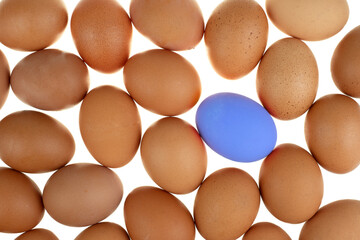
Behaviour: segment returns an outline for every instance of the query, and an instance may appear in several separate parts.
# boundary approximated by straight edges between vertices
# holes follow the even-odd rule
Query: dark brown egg
[[[255,224],[254,224],[245,234],[242,239],[243,240],[291,240],[291,239],[287,233],[282,229],[276,225],[268,222],[260,222]]]
[[[7,98],[9,92],[10,76],[10,71],[8,62],[6,58],[6,57],[0,49],[0,108],[3,106]]]
[[[16,238],[15,240],[60,240],[50,231],[45,229],[37,228],[39,229],[34,229],[26,232]]]
[[[122,227],[117,224],[108,222],[101,222],[103,223],[98,223],[89,227],[80,233],[75,239],[76,240],[98,240],[102,239],[107,240],[129,240],[128,234],[127,233]]]

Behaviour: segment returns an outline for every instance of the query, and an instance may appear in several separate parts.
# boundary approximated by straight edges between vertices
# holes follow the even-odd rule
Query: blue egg
[[[231,160],[239,162],[251,162],[259,160],[269,155],[275,146],[277,138],[277,133],[275,123],[270,115],[261,105],[249,98],[235,93],[219,93],[210,96],[203,101],[197,110],[196,117],[196,125],[201,136],[209,147],[219,154]]]

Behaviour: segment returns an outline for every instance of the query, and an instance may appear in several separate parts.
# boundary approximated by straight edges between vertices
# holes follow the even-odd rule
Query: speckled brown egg
[[[7,98],[9,92],[10,76],[10,71],[8,62],[6,58],[6,57],[0,49],[0,108],[3,106]]]
[[[305,121],[305,136],[308,147],[314,157],[321,166],[327,170],[336,173],[346,173],[351,171],[359,165],[360,161],[360,108],[357,102],[346,96],[338,94],[331,94],[322,97],[315,102],[307,114]]]
[[[53,171],[67,164],[73,157],[75,150],[75,142],[69,130],[61,123],[55,119],[45,114],[34,111],[21,111],[10,114],[0,121],[0,158],[9,166],[19,171],[31,173],[37,173]]]
[[[87,68],[84,62],[80,58],[73,54],[54,49],[46,49],[34,53],[27,56],[16,65],[12,72],[10,81],[12,89],[17,97],[24,102],[36,108],[47,110],[61,110],[72,106],[80,102],[85,96],[89,88],[89,76]]]
[[[103,166],[86,163],[78,163],[63,167],[53,174],[46,183],[43,193],[43,200],[45,208],[51,217],[62,224],[76,227],[92,225],[101,221],[110,215],[118,206],[122,198],[123,190],[122,184],[118,176],[111,170]]]
[[[260,201],[260,195],[258,187],[255,181],[248,173],[236,168],[225,168],[217,171],[208,176],[202,184],[199,189],[196,196],[194,206],[194,216],[196,225],[198,230],[203,237],[208,240],[236,240],[250,228],[258,212]]]
[[[37,228],[39,229],[34,229],[26,232],[17,237],[15,240],[59,240],[52,232],[46,229]]]
[[[331,71],[333,80],[339,90],[348,95],[359,98],[360,96],[360,70],[358,66],[360,65],[360,25],[348,33],[341,41],[336,48],[333,55],[331,63]]]
[[[342,200],[336,201],[326,205],[319,210],[314,217],[305,223],[301,231],[300,235],[299,240],[310,240],[314,239],[319,240],[353,240],[357,239],[360,235],[360,201],[356,200],[351,200]]]
[[[179,115],[187,111],[197,103],[201,93],[201,84],[199,76],[195,68],[183,57],[171,51],[158,49],[148,51],[134,55],[129,59],[124,68],[124,82],[126,87],[132,98],[143,107],[158,114],[169,116]]]
[[[158,188],[152,187],[140,187],[133,190],[128,196],[125,202],[124,209],[125,223],[130,236],[132,240],[184,240],[195,240],[195,228],[192,216],[184,204],[171,194]]]
[[[349,8],[346,0],[304,0],[300,1],[296,0],[266,0],[266,8],[268,16],[275,26],[285,33],[289,35],[300,39],[312,41],[323,40],[332,36],[339,32],[345,25],[349,16]]]
[[[0,167],[0,232],[11,233],[18,233],[30,230],[36,226],[41,220],[44,214],[44,210],[41,193],[36,184],[28,177],[24,174],[15,170],[8,168]]]
[[[80,55],[90,67],[101,72],[107,73],[111,73],[119,70],[123,67],[129,56],[132,34],[132,26],[130,18],[118,1],[114,0],[81,0],[76,7],[72,15],[71,22],[71,32],[77,49]]]
[[[271,45],[261,60],[257,73],[257,79],[256,83],[258,96],[263,105],[272,116],[282,120],[290,120],[299,117],[309,109],[315,99],[318,87],[318,70],[316,61],[313,54],[306,44],[300,40],[293,38],[286,38],[278,41]]]
[[[294,144],[281,144],[274,149],[271,154],[266,157],[261,166],[259,178],[259,185],[262,198],[267,209],[277,218],[282,221],[289,223],[300,223],[306,221],[314,215],[318,209],[321,203],[323,195],[323,178],[319,167],[315,159],[304,149]]]
[[[237,79],[246,75],[253,70],[260,60],[266,47],[268,35],[268,22],[264,11],[256,1],[252,0],[225,0],[213,11],[207,23],[204,37],[210,61],[216,72],[223,77],[229,79]]]
[[[101,222],[103,223],[98,223],[89,227],[80,233],[75,239],[76,240],[97,240],[101,239],[112,240],[130,240],[127,233],[122,227],[117,224],[108,222]]]
[[[80,114],[79,118],[81,134],[85,144],[89,151],[96,160],[103,165],[109,167],[120,167],[126,165],[134,156],[139,146],[141,137],[141,122],[139,113],[135,104],[131,97],[121,89],[111,86],[101,86],[90,91],[83,101],[80,110]]]
[[[137,30],[157,45],[163,48],[171,50],[186,50],[194,48],[199,43],[202,38],[204,30],[204,22],[202,14],[196,0],[184,0],[180,1],[176,0],[132,0],[130,6],[130,15],[133,23]]]
[[[10,48],[25,51],[35,51],[43,49],[54,43],[62,34],[67,24],[68,16],[64,2],[60,0],[4,0],[0,4],[0,39],[1,43]]]
[[[143,137],[141,145],[141,153],[142,161],[146,170],[152,179],[162,188],[170,192],[178,194],[184,194],[194,191],[201,183],[205,176],[207,164],[207,156],[205,146],[200,136],[194,127],[188,123],[178,118],[168,117],[160,120],[156,122],[148,128]]]
[[[291,240],[290,236],[282,229],[278,226],[274,224],[267,222],[261,222],[254,224],[244,235],[242,239],[243,240]]]

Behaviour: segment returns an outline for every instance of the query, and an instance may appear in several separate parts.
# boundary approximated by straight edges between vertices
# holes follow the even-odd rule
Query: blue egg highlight
[[[275,124],[269,113],[260,104],[245,96],[233,93],[219,93],[210,96],[203,101],[197,109],[196,118],[196,123],[198,131],[205,142],[209,147],[219,154],[231,160],[239,162],[253,162],[265,158],[272,151],[276,144],[277,136],[277,132]]]

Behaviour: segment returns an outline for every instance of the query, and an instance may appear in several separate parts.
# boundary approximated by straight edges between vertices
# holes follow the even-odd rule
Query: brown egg
[[[184,0],[180,1],[176,0],[132,0],[130,6],[130,15],[133,23],[137,30],[157,45],[163,48],[171,50],[186,50],[194,48],[199,43],[202,38],[204,30],[204,22],[201,10],[195,0]]]
[[[54,173],[46,183],[43,193],[43,200],[45,208],[52,218],[61,223],[70,226],[76,226],[76,227],[92,225],[108,217],[118,206],[122,198],[123,192],[122,184],[118,176],[111,170],[103,166],[86,163],[79,163],[66,166]]]
[[[333,55],[331,63],[331,69],[332,77],[335,83],[339,90],[348,95],[359,98],[360,96],[360,70],[358,67],[360,64],[360,25],[348,33],[341,41],[336,48]]]
[[[260,60],[266,47],[268,35],[268,24],[266,16],[260,5],[255,0],[225,0],[213,11],[207,23],[204,37],[207,48],[210,61],[216,72],[223,77],[229,79],[237,79],[246,75],[253,70]]]
[[[197,228],[202,236],[208,240],[236,240],[248,230],[257,216],[260,202],[260,194],[257,184],[251,176],[242,170],[235,168],[224,168],[213,173],[207,177],[200,187],[195,198],[194,211],[194,217]]]
[[[271,154],[266,157],[261,166],[259,178],[259,185],[262,198],[267,209],[277,218],[282,221],[289,223],[300,223],[306,221],[314,215],[318,209],[321,203],[323,195],[323,181],[320,169],[315,159],[304,149],[294,144],[281,144],[274,149]]]
[[[0,121],[0,158],[9,166],[19,171],[33,173],[49,172],[57,169],[63,166],[69,162],[73,156],[75,151],[75,142],[69,130],[61,123],[55,119],[45,114],[34,111],[21,111],[10,114]]]
[[[12,89],[17,97],[24,102],[36,108],[47,110],[61,110],[72,106],[80,102],[85,96],[89,88],[89,76],[87,68],[85,64],[80,58],[73,54],[54,49],[46,49],[34,53],[27,56],[16,65],[12,72],[10,81]]]
[[[6,58],[6,57],[0,49],[0,108],[3,106],[7,98],[9,91],[10,75],[10,71],[8,62]]]
[[[276,225],[268,222],[260,222],[258,223],[253,225],[245,234],[242,239],[243,240],[291,240],[290,236],[282,229]]]
[[[167,191],[178,194],[184,194],[194,191],[201,183],[205,176],[207,165],[207,156],[205,146],[201,138],[196,129],[186,122],[178,118],[169,117],[159,120],[148,128],[143,137],[141,145],[141,155],[144,166],[149,175],[159,186]]]
[[[120,167],[126,165],[134,156],[139,146],[141,137],[141,120],[136,105],[130,96],[125,92],[118,88],[111,86],[102,86],[92,90],[85,98],[81,105],[79,118],[81,134],[85,144],[89,151],[96,160],[103,165],[109,167]]]
[[[343,28],[347,21],[349,16],[349,8],[346,0],[304,0],[300,1],[296,0],[266,0],[266,8],[268,16],[275,26],[285,33],[289,35],[300,39],[312,41],[324,40],[336,34]]]
[[[129,59],[124,68],[124,82],[128,91],[134,100],[143,107],[158,114],[169,116],[179,115],[191,109],[197,102],[201,93],[201,84],[199,76],[195,68],[183,57],[171,51],[158,49],[148,51],[134,55]]]
[[[340,200],[331,203],[323,207],[317,212],[315,216],[305,223],[301,231],[300,235],[299,240],[307,240],[311,239],[322,240],[354,240],[359,238],[360,234],[360,201],[356,200]]]
[[[75,239],[76,240],[97,240],[101,239],[112,240],[130,240],[126,231],[120,226],[114,223],[106,222],[102,222],[91,226],[80,233]]]
[[[44,210],[41,193],[36,184],[28,177],[24,174],[15,170],[8,168],[0,167],[0,232],[11,233],[18,233],[30,230],[36,226],[41,220],[44,214]]]
[[[0,39],[1,43],[8,47],[16,50],[29,51],[35,51],[43,49],[54,43],[62,34],[67,24],[68,16],[64,2],[60,0],[2,0],[0,4]]]
[[[89,66],[94,69],[106,73],[111,73],[119,70],[123,67],[129,56],[132,33],[132,27],[130,18],[117,0],[81,0],[76,7],[71,18],[71,31],[77,49],[80,55]]]
[[[346,173],[351,171],[359,165],[360,161],[360,108],[356,101],[346,96],[338,94],[330,94],[318,99],[312,106],[307,114],[305,121],[305,136],[308,147],[314,157],[321,166],[327,170],[336,173]]]
[[[51,231],[44,229],[38,228],[40,229],[34,229],[26,232],[17,237],[15,240],[59,240]]]
[[[256,85],[259,98],[263,105],[272,116],[282,120],[288,120],[296,118],[300,116],[307,111],[315,99],[318,87],[318,70],[315,58],[310,49],[300,40],[293,38],[286,38],[278,41],[269,47],[262,59],[258,68]]]
[[[166,191],[153,187],[139,187],[132,191],[128,196],[125,202],[124,209],[125,223],[130,236],[132,240],[195,240],[195,226],[191,215],[187,208],[175,197]]]

